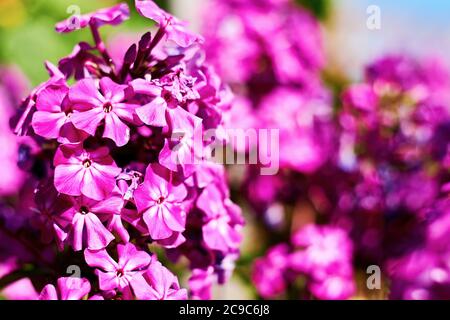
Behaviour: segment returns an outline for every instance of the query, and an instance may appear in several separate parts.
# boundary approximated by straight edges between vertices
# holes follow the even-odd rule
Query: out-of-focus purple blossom
[[[258,110],[261,128],[274,129],[280,129],[279,136],[280,141],[279,148],[279,159],[281,167],[297,171],[306,173],[315,171],[325,162],[330,153],[332,128],[331,122],[332,110],[327,97],[323,97],[320,93],[317,97],[311,97],[295,89],[291,89],[280,87],[265,97]]]
[[[289,246],[282,244],[271,248],[263,258],[257,259],[254,263],[252,273],[252,280],[261,296],[265,298],[272,298],[285,292],[287,285],[286,271],[289,266]]]
[[[211,1],[205,10],[204,34],[206,39],[206,49],[208,57],[227,82],[235,84],[251,84],[255,81],[263,86],[265,82],[269,85],[279,82],[306,85],[311,78],[315,78],[318,72],[324,63],[324,57],[318,24],[310,14],[295,6],[288,1],[266,1],[262,4],[258,1],[234,1]],[[267,20],[272,21],[268,25]]]
[[[353,277],[353,269],[352,260],[353,256],[352,243],[344,229],[326,226],[307,225],[295,233],[290,244],[280,244],[271,248],[265,256],[256,260],[253,266],[252,279],[260,295],[265,298],[272,298],[285,293],[297,277],[306,277],[306,287],[316,298],[325,300],[348,299],[355,293],[356,289]]]
[[[192,270],[192,274],[189,280],[189,285],[191,298],[195,300],[210,300],[212,297],[211,291],[215,276],[213,267],[209,267],[205,270],[201,269],[196,269]]]
[[[300,249],[290,256],[290,264],[293,269],[299,272],[310,274],[313,276],[320,276],[321,273],[326,273],[339,272],[340,269],[346,269],[351,264],[352,254],[352,244],[345,231],[341,229],[326,226],[320,227],[313,225],[309,225],[296,232],[292,239],[292,244]]]

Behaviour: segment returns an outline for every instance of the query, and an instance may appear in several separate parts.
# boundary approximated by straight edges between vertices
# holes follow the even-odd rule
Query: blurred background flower
[[[233,125],[244,128],[281,128],[281,172],[275,176],[260,176],[257,167],[229,167],[229,177],[234,187],[232,195],[243,209],[247,220],[241,257],[231,282],[214,292],[213,298],[309,298],[328,299],[351,298],[395,298],[406,299],[449,298],[448,286],[450,274],[448,239],[448,215],[449,126],[450,84],[448,69],[450,48],[449,3],[441,0],[361,0],[223,0],[163,0],[156,3],[191,23],[192,29],[205,33],[208,58],[236,93]],[[115,0],[1,0],[0,5],[0,66],[0,108],[0,140],[20,153],[5,153],[0,156],[0,165],[18,169],[17,162],[33,148],[9,133],[7,119],[29,88],[45,80],[48,75],[42,62],[49,60],[54,63],[71,52],[75,43],[85,38],[87,30],[60,36],[52,29],[54,24],[74,14],[77,6],[85,13],[120,2]],[[120,59],[138,31],[143,31],[149,23],[132,10],[132,19],[125,22],[118,33],[108,26],[101,31],[107,36],[113,59]],[[371,264],[381,265],[384,277],[393,280],[389,291],[383,283],[381,290],[367,291],[365,268]],[[380,7],[381,23],[379,30],[370,30],[366,24],[370,4]],[[199,274],[191,281],[200,293],[207,280],[207,275]],[[0,186],[2,196],[14,194],[17,190],[13,183]],[[9,196],[2,204],[2,214],[13,200]],[[11,292],[8,298],[20,293],[20,289]]]

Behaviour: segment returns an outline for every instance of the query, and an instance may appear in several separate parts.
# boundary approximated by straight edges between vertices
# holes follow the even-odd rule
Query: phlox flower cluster
[[[131,45],[119,62],[113,60],[100,34],[100,28],[105,25],[117,26],[129,18],[129,7],[123,4],[68,19],[55,25],[61,34],[89,27],[93,35],[94,43],[80,42],[70,55],[61,59],[57,65],[46,63],[50,78],[32,91],[13,120],[16,134],[31,138],[35,146],[19,154],[28,165],[27,196],[21,197],[21,208],[15,211],[28,217],[12,230],[8,218],[0,221],[0,235],[24,251],[8,250],[13,265],[11,272],[20,271],[24,264],[32,262],[44,271],[31,280],[41,299],[163,299],[210,298],[212,284],[225,282],[230,276],[239,253],[243,221],[240,209],[231,201],[223,167],[203,157],[194,165],[191,160],[195,155],[192,137],[195,130],[222,130],[229,107],[230,91],[204,60],[201,37],[187,29],[186,23],[167,13],[150,0],[135,0],[137,12],[157,24],[153,31],[145,33],[137,43]],[[192,284],[188,290],[181,288],[178,278],[167,267],[183,258],[192,273]]]

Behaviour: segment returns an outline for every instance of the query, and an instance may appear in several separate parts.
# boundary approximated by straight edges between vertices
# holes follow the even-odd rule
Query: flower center
[[[110,113],[112,111],[113,107],[111,103],[110,102],[106,102],[103,106],[103,111],[106,113]]]
[[[85,215],[89,213],[89,209],[85,206],[80,207],[80,210],[79,210],[81,214]]]
[[[118,269],[116,273],[118,277],[120,277],[124,276],[124,271],[122,269]]]
[[[157,200],[157,204],[162,204],[164,202],[165,198],[166,197],[160,196]]]
[[[87,159],[85,159],[82,163],[85,168],[89,168],[92,164],[91,160]]]
[[[168,91],[166,91],[163,95],[163,99],[168,103],[170,103],[172,99],[172,94]]]

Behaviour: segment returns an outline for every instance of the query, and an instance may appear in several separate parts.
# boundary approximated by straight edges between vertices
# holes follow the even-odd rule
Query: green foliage
[[[306,8],[310,10],[315,16],[321,20],[325,20],[327,18],[330,8],[330,4],[331,6],[330,0],[296,0],[297,3]]]

